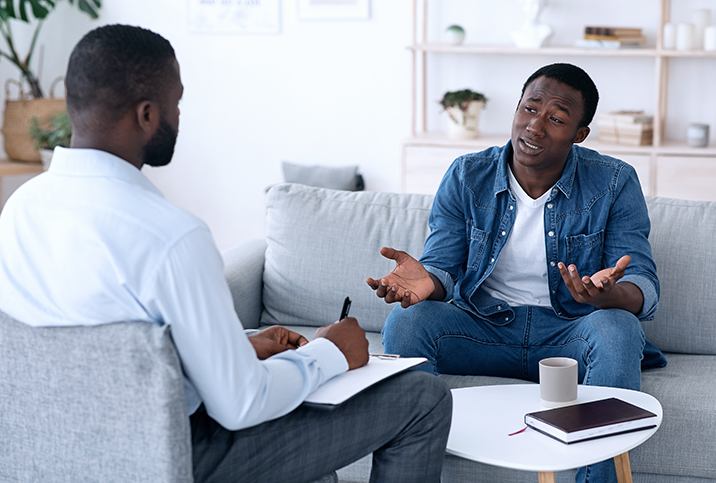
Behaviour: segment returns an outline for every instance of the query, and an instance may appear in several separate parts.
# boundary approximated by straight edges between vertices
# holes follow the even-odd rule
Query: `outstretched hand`
[[[620,305],[615,303],[613,291],[616,286],[618,281],[624,276],[625,271],[631,260],[630,256],[626,255],[619,259],[614,267],[609,268],[598,271],[590,277],[586,276],[580,278],[577,268],[574,264],[567,267],[560,261],[558,265],[562,278],[574,299],[578,302],[591,305],[600,308],[618,307]]]
[[[262,360],[289,349],[295,349],[308,343],[307,339],[299,334],[280,326],[274,325],[248,337],[253,346],[258,358]]]
[[[379,279],[367,278],[366,282],[375,291],[377,296],[384,299],[386,303],[400,302],[402,307],[406,308],[429,298],[436,290],[436,285],[432,277],[422,264],[405,252],[386,247],[383,247],[380,252],[382,256],[396,261],[396,267],[391,273]]]

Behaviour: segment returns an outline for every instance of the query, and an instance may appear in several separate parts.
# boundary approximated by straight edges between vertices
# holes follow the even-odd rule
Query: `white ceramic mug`
[[[551,408],[559,407],[575,403],[577,400],[578,390],[577,386],[578,378],[578,364],[576,360],[564,357],[543,358],[539,363],[539,378],[541,402],[544,407]]]

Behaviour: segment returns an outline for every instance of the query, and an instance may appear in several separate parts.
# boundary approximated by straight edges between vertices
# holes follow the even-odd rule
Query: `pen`
[[[344,319],[348,316],[350,307],[351,305],[351,299],[347,296],[344,301],[342,309],[340,318],[338,319],[339,321]]]

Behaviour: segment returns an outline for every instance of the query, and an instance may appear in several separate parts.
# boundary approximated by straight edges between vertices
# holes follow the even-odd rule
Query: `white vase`
[[[478,138],[480,134],[479,129],[479,122],[480,114],[484,106],[484,101],[471,101],[464,113],[459,107],[450,107],[446,109],[448,116],[448,129],[447,134],[450,139],[473,139]]]
[[[49,167],[53,154],[54,150],[48,149],[40,149],[40,156],[43,166],[43,167],[46,171]]]

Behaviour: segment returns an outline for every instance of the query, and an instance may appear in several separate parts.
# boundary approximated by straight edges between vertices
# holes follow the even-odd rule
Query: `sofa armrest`
[[[222,254],[224,261],[224,273],[234,301],[235,310],[241,322],[245,329],[251,329],[258,328],[263,306],[262,294],[263,290],[263,276],[265,253],[267,245],[264,240],[252,240],[233,247]]]

